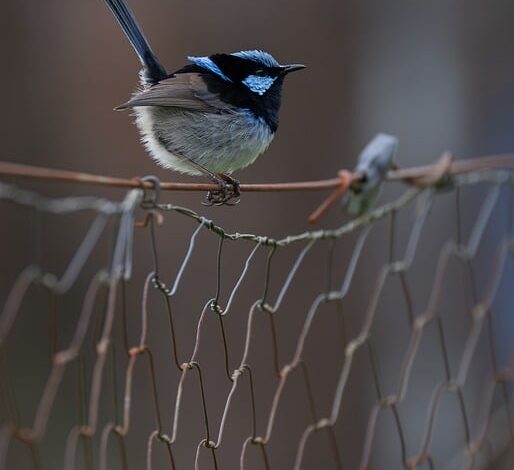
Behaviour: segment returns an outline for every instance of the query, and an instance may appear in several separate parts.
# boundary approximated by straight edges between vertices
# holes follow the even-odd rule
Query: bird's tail
[[[153,52],[147,40],[138,24],[134,15],[124,0],[105,0],[111,10],[119,23],[137,54],[144,67],[144,80],[155,83],[167,77],[167,73],[165,69]]]

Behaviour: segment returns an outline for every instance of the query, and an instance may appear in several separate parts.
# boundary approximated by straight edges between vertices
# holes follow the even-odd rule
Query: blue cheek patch
[[[276,79],[276,77],[250,75],[241,82],[253,92],[258,94],[262,96],[272,85]]]
[[[187,59],[196,65],[209,71],[217,75],[221,78],[231,83],[231,81],[221,70],[209,57],[204,57],[188,56]]]

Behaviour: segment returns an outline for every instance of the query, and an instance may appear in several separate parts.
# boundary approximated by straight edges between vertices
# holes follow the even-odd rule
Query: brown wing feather
[[[124,109],[142,106],[152,106],[175,107],[196,111],[213,112],[227,111],[231,108],[210,92],[199,74],[195,73],[182,73],[166,79],[135,95],[126,103],[115,109]]]

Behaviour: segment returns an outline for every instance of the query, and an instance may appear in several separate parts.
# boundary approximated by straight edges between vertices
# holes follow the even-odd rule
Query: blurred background
[[[514,151],[514,3],[508,1],[449,0],[445,2],[269,0],[256,2],[225,0],[133,0],[129,1],[157,55],[170,72],[183,66],[186,56],[260,48],[270,52],[280,61],[305,63],[309,68],[286,79],[279,132],[269,150],[252,166],[234,175],[244,183],[312,180],[334,177],[340,168],[352,168],[360,150],[378,131],[393,134],[401,140],[396,160],[401,167],[432,163],[445,149],[462,159]],[[2,160],[121,177],[154,174],[164,181],[198,181],[157,168],[145,153],[129,113],[112,111],[115,106],[125,102],[137,85],[138,60],[103,1],[21,0],[3,3],[0,30],[2,112],[0,118]],[[9,344],[9,370],[21,411],[21,421],[29,427],[48,372],[50,343],[65,345],[73,334],[88,278],[105,263],[114,237],[110,234],[95,251],[80,282],[59,304],[58,340],[48,332],[48,295],[38,290],[26,301]],[[61,273],[92,219],[86,215],[64,217],[42,216],[2,204],[0,306],[20,271],[34,261],[50,271]],[[237,207],[203,208],[201,193],[163,195],[162,200],[192,208],[231,231],[282,237],[309,229],[306,218],[325,195],[318,193],[249,193]],[[174,304],[179,324],[179,349],[185,361],[192,350],[195,326],[203,306],[216,290],[217,238],[203,231]],[[410,338],[400,284],[385,290],[374,335],[386,395],[396,392],[400,365]],[[438,255],[445,240],[456,237],[455,195],[439,196],[422,237],[411,280],[415,314],[423,313],[432,284]],[[313,250],[300,272],[278,322],[282,365],[291,358],[301,325],[313,298],[323,289],[327,244]],[[345,400],[337,434],[346,469],[358,467],[370,409],[375,400],[367,357],[364,353]],[[431,391],[445,374],[435,333],[425,341],[402,412],[406,423],[408,455],[418,452]],[[344,310],[348,313],[349,338],[357,335],[379,268],[389,260],[388,221],[381,221],[370,237]],[[332,337],[334,317],[319,322],[309,347],[316,400],[321,417],[329,411],[341,358],[341,341]],[[469,284],[457,263],[449,277],[444,307],[449,355],[455,372],[469,328]],[[150,337],[159,377],[165,428],[169,429],[179,373],[170,367],[170,343],[161,299],[155,295]],[[301,431],[310,422],[304,399],[293,394],[285,402],[270,453],[270,468],[291,469]],[[71,426],[77,422],[74,377],[66,377],[41,452],[43,468],[62,468],[64,442]],[[436,468],[460,468],[459,454],[467,442],[456,398],[450,397],[439,417],[433,455]],[[151,394],[144,366],[136,372],[132,429],[128,436],[129,468],[144,468],[147,433],[155,427],[147,409]],[[157,230],[161,274],[173,280],[196,224],[172,213]],[[223,355],[216,323],[212,319],[202,350],[213,423],[216,428],[230,384],[223,375]],[[261,294],[266,251],[260,250],[238,297],[227,330],[235,358],[240,356],[248,308]],[[496,324],[493,333],[500,365],[507,365],[514,337],[512,274],[509,264],[495,307]],[[177,468],[192,468],[196,444],[204,437],[197,396],[186,398],[176,460]],[[504,197],[492,217],[476,265],[478,292],[483,292],[495,249],[508,228],[507,201]],[[394,469],[402,466],[393,417],[389,412],[379,424],[372,454],[372,469]],[[276,381],[270,365],[269,334],[264,324],[255,337],[268,348],[252,352],[264,375],[256,379],[262,416],[256,425],[262,435]],[[250,433],[246,397],[240,396],[228,432],[228,444],[220,449],[220,468],[237,468],[241,439]],[[122,200],[124,191],[80,185],[22,181],[0,177],[52,197],[90,195]],[[127,294],[129,307],[139,313],[144,278],[152,268],[147,231],[136,232],[135,273]],[[482,337],[465,401],[473,425],[482,388],[491,371],[487,341]],[[222,290],[225,302],[252,245],[231,243],[223,269]],[[472,188],[461,192],[463,233],[468,235],[487,188]],[[303,468],[337,468],[325,440],[316,437],[307,449]],[[333,265],[335,284],[341,283],[357,237],[352,235],[338,242]],[[301,246],[282,252],[273,273],[272,298],[276,296]],[[412,210],[399,214],[395,256],[402,257],[413,214]],[[7,469],[25,469],[29,460],[21,444],[10,451]],[[321,223],[322,228],[339,226],[346,219],[335,209]],[[404,190],[400,185],[389,185],[381,198],[388,201]],[[249,469],[265,468],[257,450],[246,462]],[[164,450],[155,455],[155,468],[167,468]],[[135,344],[140,316],[128,317]],[[213,466],[206,450],[201,468]],[[110,468],[121,468],[114,450]],[[124,370],[120,370],[118,386],[122,397]]]

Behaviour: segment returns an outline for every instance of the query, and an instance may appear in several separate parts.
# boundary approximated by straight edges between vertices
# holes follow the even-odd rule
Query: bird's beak
[[[291,64],[289,65],[285,65],[281,66],[282,74],[283,75],[285,75],[291,72],[292,72],[306,68],[306,66],[301,64]]]

